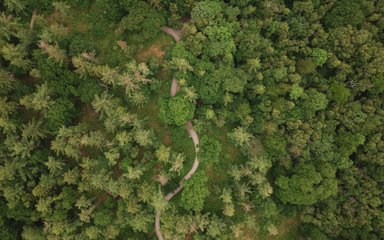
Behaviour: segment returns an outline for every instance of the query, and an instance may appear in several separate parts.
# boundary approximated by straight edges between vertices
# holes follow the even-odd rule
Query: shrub
[[[160,119],[164,122],[168,124],[174,124],[179,126],[183,125],[186,121],[193,118],[195,109],[195,105],[180,95],[171,98],[167,100],[162,98],[159,102],[160,114]]]
[[[47,111],[45,115],[46,121],[46,126],[49,131],[56,132],[62,126],[68,125],[71,121],[71,118],[75,112],[75,107],[73,103],[67,99],[65,98],[60,98],[56,100],[55,101],[55,102]]]
[[[350,25],[354,27],[359,26],[365,21],[365,17],[358,0],[338,0],[334,5],[332,9],[325,15],[324,19],[324,23],[326,27],[331,28],[335,28]]]
[[[205,163],[218,163],[222,150],[222,146],[220,142],[215,139],[209,137],[205,135],[201,138],[201,144],[200,142],[201,150],[200,154],[201,160]]]
[[[199,172],[194,174],[193,177],[184,183],[184,190],[182,191],[181,198],[181,202],[184,208],[188,210],[199,211],[203,209],[205,199],[209,194],[208,187],[207,185],[208,179],[204,172]]]

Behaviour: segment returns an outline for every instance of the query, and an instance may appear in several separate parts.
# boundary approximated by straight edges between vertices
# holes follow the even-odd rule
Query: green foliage
[[[292,30],[294,37],[299,38],[305,37],[309,35],[310,25],[310,24],[306,18],[302,16],[293,16],[289,21],[290,29]]]
[[[103,90],[101,85],[94,79],[90,78],[88,78],[86,79],[81,81],[77,89],[73,91],[74,95],[80,97],[81,101],[85,103],[91,103],[94,98],[95,95],[100,95],[102,91]]]
[[[220,142],[215,139],[212,138],[205,135],[201,137],[200,144],[201,146],[200,157],[204,164],[207,164],[212,163],[216,164],[220,161],[220,157],[222,152],[222,146]]]
[[[370,90],[371,93],[374,94],[379,94],[384,93],[384,75],[380,75],[382,76],[377,76],[373,77],[372,81],[373,85],[373,86]]]
[[[139,129],[135,131],[135,133],[134,138],[137,143],[141,146],[147,146],[152,144],[152,136],[151,131],[142,129]]]
[[[302,59],[298,60],[296,66],[299,73],[303,75],[308,75],[314,73],[316,70],[316,64],[311,57],[306,59]]]
[[[199,81],[198,91],[198,95],[200,99],[207,103],[216,103],[220,101],[223,95],[223,88],[222,83],[223,79],[221,77],[221,73],[220,71],[216,71]]]
[[[317,66],[323,66],[324,63],[326,63],[328,56],[327,58],[327,53],[324,49],[316,48],[314,50],[313,48],[311,55],[313,58],[316,65]]]
[[[220,75],[224,78],[223,87],[226,91],[235,93],[239,93],[243,92],[247,79],[247,77],[243,71],[239,69],[235,70],[237,71],[224,70],[220,71]]]
[[[43,80],[48,84],[48,88],[55,93],[65,97],[72,94],[75,90],[78,82],[79,81],[76,75],[66,67],[48,58],[41,53],[35,52],[34,58],[36,58],[40,75]]]
[[[306,238],[309,239],[327,240],[331,239],[325,234],[317,227],[315,227],[312,225],[306,224],[301,227],[301,231]]]
[[[382,230],[375,228],[370,228],[370,226],[376,226],[384,222],[380,219],[381,213],[379,207],[381,204],[378,194],[382,193],[382,191],[371,178],[362,171],[355,167],[350,168],[341,172],[339,178],[342,185],[340,188],[340,194],[341,198],[336,198],[332,200],[325,201],[322,208],[316,208],[315,215],[307,213],[304,217],[305,222],[311,223],[321,229],[321,231],[333,238],[340,236],[344,239],[352,238],[363,239],[380,239],[383,235]],[[340,208],[345,210],[340,212]],[[374,212],[379,213],[377,216]]]
[[[360,1],[354,0],[340,0],[335,2],[335,3],[331,10],[325,15],[324,20],[325,25],[329,28],[344,27],[342,26],[350,25],[355,27],[360,25],[364,22],[365,18],[364,12],[362,11],[362,7]]]
[[[38,85],[36,92],[32,94],[24,96],[21,100],[20,98],[20,103],[28,109],[41,110],[45,110],[49,108],[52,104],[53,100],[52,102],[50,95],[50,91],[47,84],[45,83],[39,86]]]
[[[29,227],[30,226],[25,226],[23,229],[22,235],[23,239],[28,240],[43,240],[44,238],[42,231],[37,228]]]
[[[223,26],[219,27],[214,26],[210,26],[204,29],[204,34],[206,34],[208,42],[209,43],[205,45],[205,49],[204,52],[210,57],[212,57],[227,56],[231,54],[235,48],[235,44],[233,39],[231,30],[227,27]]]
[[[49,131],[55,132],[59,130],[62,126],[65,126],[72,122],[73,115],[75,112],[75,107],[72,102],[67,99],[63,98],[62,98],[55,100],[54,104],[46,111],[45,116],[46,122],[46,126]]]
[[[143,1],[135,1],[130,3],[125,6],[128,11],[128,14],[122,18],[120,22],[118,32],[126,32],[130,39],[136,42],[141,42],[152,38],[160,31],[160,27],[164,25],[165,20],[162,14],[154,9],[147,3]]]
[[[321,93],[314,89],[310,89],[306,92],[307,96],[307,97],[303,103],[303,106],[304,116],[308,118],[312,118],[315,114],[318,111],[326,109],[326,108],[328,104],[328,100],[325,94]]]
[[[154,211],[161,211],[161,230],[165,239],[182,239],[189,236],[198,239],[298,239],[384,239],[382,202],[384,177],[383,110],[384,77],[383,62],[383,7],[380,1],[336,0],[325,1],[177,0],[68,0],[62,1],[40,0],[4,0],[0,5],[0,239],[154,239]],[[159,29],[166,25],[180,31],[182,39],[177,43]],[[196,149],[185,126],[189,119],[201,140]],[[171,78],[177,78],[181,89],[175,97],[168,97]],[[180,182],[185,187],[169,201],[165,197],[177,187]],[[196,174],[184,176],[190,171],[196,156],[200,161]]]
[[[343,133],[339,133],[336,142],[338,145],[340,154],[343,156],[348,157],[357,150],[357,147],[365,142],[365,136],[359,133],[355,134],[348,132]]]
[[[317,202],[328,198],[337,194],[338,185],[335,176],[336,171],[333,167],[328,164],[321,167],[326,168],[318,172],[314,166],[310,164],[300,164],[294,169],[294,173],[291,177],[282,176],[278,177],[276,181],[276,185],[278,186],[277,193],[278,198],[284,203],[288,203],[302,205],[311,205]],[[327,176],[322,175],[321,172],[324,172],[327,171]]]
[[[174,124],[178,126],[184,125],[186,121],[192,119],[194,115],[195,108],[194,104],[190,102],[181,95],[178,95],[174,97],[169,99],[161,99],[159,102],[160,114],[159,116],[161,120],[168,124]]]
[[[201,1],[197,2],[194,8],[192,9],[191,14],[192,19],[198,23],[200,25],[209,25],[213,24],[213,20],[221,13],[222,9],[222,5],[220,2],[216,1],[206,0],[208,1]]]
[[[105,226],[111,223],[112,219],[111,213],[111,209],[105,208],[95,213],[94,217],[94,221],[96,225]]]
[[[337,83],[330,85],[329,89],[330,93],[330,99],[334,101],[339,104],[342,104],[347,102],[351,94],[349,89],[342,83]]]
[[[287,144],[284,138],[280,136],[273,136],[267,135],[263,140],[263,144],[265,148],[269,155],[273,158],[277,158],[279,159],[283,157],[287,154],[286,149],[286,144]]]
[[[15,224],[10,221],[2,221],[1,217],[0,219],[0,239],[5,240],[11,240],[18,239],[19,237],[20,231],[16,228]],[[5,208],[3,211],[5,212]]]
[[[121,19],[124,15],[122,10],[119,5],[120,5],[120,1],[114,0],[110,1],[100,0],[96,0],[94,6],[99,10],[101,15],[105,18],[112,21],[117,21]]]
[[[215,215],[214,215],[211,220],[207,230],[207,235],[214,238],[217,237],[221,236],[225,233],[226,227],[226,225],[220,218]]]
[[[289,95],[291,99],[296,100],[302,96],[304,92],[303,88],[300,87],[297,83],[293,85],[291,91]]]
[[[10,65],[12,65],[18,67],[22,69],[27,69],[29,68],[31,64],[30,60],[27,59],[27,55],[28,53],[26,47],[26,46],[19,44],[20,45],[6,44],[0,49],[0,53],[4,58],[5,60],[9,61]]]
[[[171,152],[170,153],[170,148],[168,148],[163,145],[162,145],[157,149],[155,154],[158,160],[162,162],[166,162],[165,163],[169,161]]]
[[[208,187],[207,182],[208,184],[208,179],[204,172],[200,171],[196,173],[195,173],[192,178],[187,181],[184,182],[184,189],[182,193],[181,194],[181,204],[182,202],[184,208],[188,210],[192,210],[196,212],[198,212],[202,210],[204,206],[204,202],[207,197],[209,194]]]
[[[236,146],[240,146],[241,147],[245,146],[249,144],[252,137],[252,135],[248,132],[247,132],[245,128],[241,127],[238,127],[234,129],[233,132],[228,134],[228,136],[232,139]]]
[[[84,35],[77,33],[71,40],[69,46],[69,55],[72,56],[76,56],[80,54],[85,52],[89,52],[96,51],[96,47],[86,39]]]

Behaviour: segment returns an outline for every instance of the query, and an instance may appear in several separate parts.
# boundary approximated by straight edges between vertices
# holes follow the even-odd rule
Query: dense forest
[[[377,240],[384,238],[384,0],[56,0],[0,0],[0,240],[88,240],[120,239],[223,240],[283,239],[322,240]]]

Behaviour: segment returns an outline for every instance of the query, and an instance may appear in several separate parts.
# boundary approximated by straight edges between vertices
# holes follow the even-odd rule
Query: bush
[[[119,0],[107,0],[109,1],[103,0],[96,0],[95,5],[95,6],[99,11],[101,13],[102,17],[111,21],[117,21],[121,19],[124,15],[124,13],[122,9],[120,8],[119,4]]]
[[[308,36],[310,32],[310,25],[308,21],[305,17],[301,16],[295,16],[291,18],[288,23],[289,23],[290,29],[294,34],[292,35],[296,38],[303,38]]]
[[[321,67],[324,63],[326,63],[328,56],[327,57],[327,52],[325,50],[318,48],[314,48],[316,49],[313,49],[311,54],[313,58],[316,65]]]
[[[313,225],[309,224],[304,224],[301,228],[302,235],[304,236],[306,240],[329,240],[330,238],[326,235],[317,227]]]
[[[54,132],[58,131],[62,125],[63,126],[68,125],[71,121],[73,115],[76,111],[74,104],[72,102],[65,98],[60,98],[56,100],[55,101],[55,102],[48,110],[45,115],[46,121],[46,126],[49,131]]]
[[[143,41],[148,40],[152,38],[160,31],[160,27],[165,24],[165,20],[164,16],[153,8],[147,3],[142,1],[136,1],[138,2],[127,3],[126,9],[128,13],[121,21],[119,27],[120,32],[124,32],[128,35],[126,36],[132,39],[130,40],[142,43]]]
[[[334,83],[329,87],[330,95],[330,99],[335,101],[336,103],[341,104],[346,103],[348,100],[350,95],[350,91],[349,88],[346,87],[344,83]]]
[[[49,59],[40,52],[36,51],[34,55],[37,61],[37,67],[41,74],[41,78],[47,82],[48,86],[54,93],[64,97],[66,97],[71,94],[76,87],[77,80],[78,78],[75,73],[69,71],[66,66],[62,66]]]
[[[180,95],[175,96],[169,99],[159,99],[160,116],[159,116],[162,121],[168,124],[174,124],[179,126],[183,125],[186,121],[193,118],[195,109],[195,105]]]
[[[205,199],[209,194],[208,187],[207,185],[208,179],[204,172],[199,172],[194,174],[192,178],[184,183],[184,190],[182,191],[181,198],[181,202],[184,208],[188,210],[199,211],[203,209]]]
[[[371,81],[373,83],[373,87],[369,90],[370,93],[375,94],[379,94],[384,93],[384,75],[382,75],[374,77]]]
[[[80,33],[76,33],[76,35],[72,38],[70,43],[69,46],[69,55],[72,56],[76,56],[81,53],[86,52],[96,51],[96,47],[91,43],[82,35]]]
[[[209,137],[205,135],[201,138],[201,144],[200,142],[201,149],[200,156],[203,163],[218,163],[220,159],[220,157],[222,150],[222,146],[220,142],[215,139]]]
[[[296,65],[297,69],[298,72],[303,75],[308,75],[314,73],[316,70],[316,65],[312,58],[308,58],[306,59],[302,59],[298,60]]]
[[[222,11],[222,4],[218,2],[214,1],[199,1],[192,10],[191,12],[191,16],[194,21],[195,21],[200,25],[211,24],[215,17],[219,15]]]
[[[79,85],[78,89],[74,90],[74,94],[79,97],[82,102],[86,103],[90,103],[94,100],[94,96],[97,95],[99,95],[102,91],[103,90],[101,86],[97,80],[88,78],[85,80],[81,80]]]
[[[358,0],[337,0],[332,9],[325,15],[324,19],[324,23],[326,27],[331,28],[343,27],[349,25],[354,27],[359,26],[365,21],[365,17]]]

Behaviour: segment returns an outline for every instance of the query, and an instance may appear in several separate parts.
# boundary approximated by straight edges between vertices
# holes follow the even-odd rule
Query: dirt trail
[[[176,42],[179,42],[181,39],[181,31],[179,30],[173,29],[169,27],[163,26],[165,27],[161,27],[161,31],[162,31],[172,36]]]
[[[170,96],[172,97],[176,95],[179,91],[180,90],[180,86],[177,80],[178,79],[173,78],[170,90]]]
[[[183,189],[183,180],[188,181],[197,170],[199,165],[198,153],[199,151],[199,138],[195,130],[191,121],[186,121],[186,128],[190,137],[191,137],[194,144],[196,156],[192,167],[189,172],[185,175],[177,188],[170,192],[165,196],[165,201],[169,201],[177,194]],[[168,34],[172,36],[176,42],[179,42],[181,38],[181,31],[177,30],[167,27],[162,27],[161,30]],[[155,220],[155,231],[157,236],[159,240],[163,240],[164,239],[161,232],[160,227],[161,211],[156,211]],[[180,86],[176,78],[173,78],[170,90],[170,94],[172,97],[176,95],[180,89]]]
[[[34,23],[36,19],[37,14],[37,10],[35,8],[32,13],[31,19],[29,24],[29,28],[32,29],[33,29]]]

